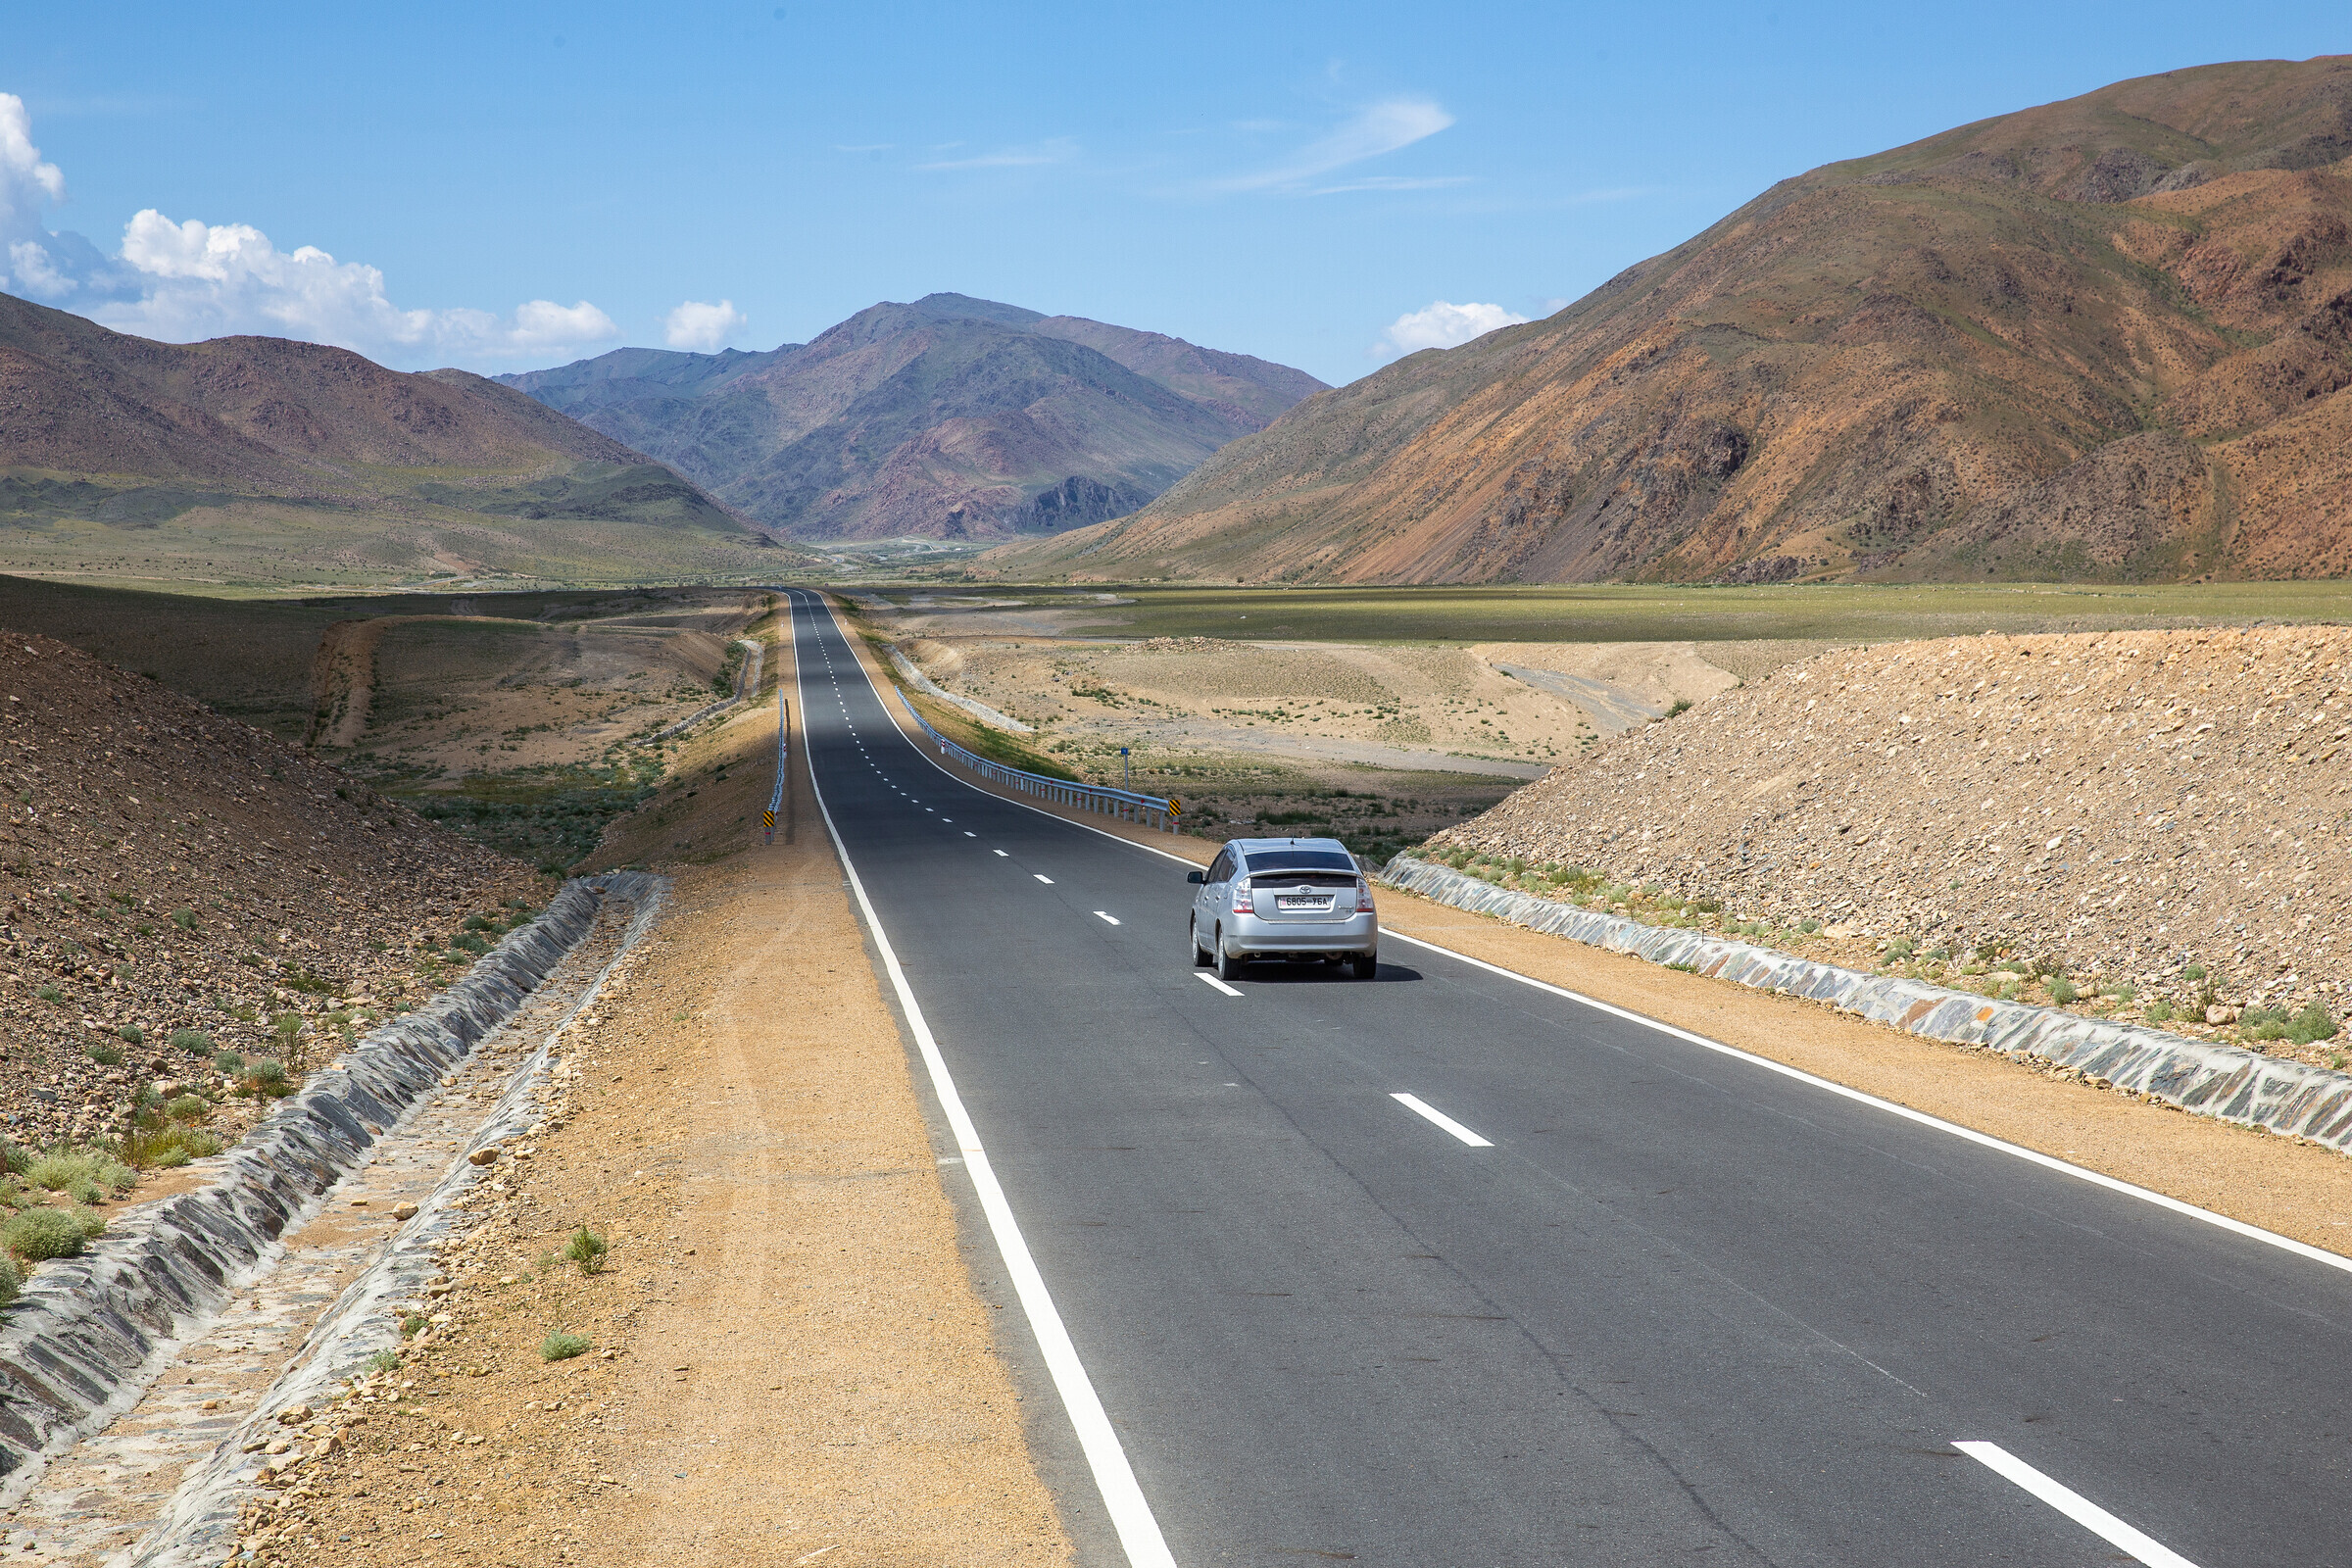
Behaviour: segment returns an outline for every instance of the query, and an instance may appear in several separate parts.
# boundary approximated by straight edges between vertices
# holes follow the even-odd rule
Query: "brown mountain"
[[[750,569],[765,537],[674,472],[510,389],[461,370],[398,373],[341,349],[250,335],[175,346],[114,332],[78,317],[0,294],[0,567],[88,575],[216,575],[236,581],[349,580],[456,573],[599,579],[697,570]]]
[[[1552,318],[1410,358],[1305,404],[1222,452],[1136,516],[988,558],[1005,572],[1378,581],[2104,578],[2337,575],[2352,568],[2352,56],[2208,66],[2127,82],[1786,180],[1674,251],[1638,265]]]
[[[809,538],[833,540],[913,536],[959,539],[1056,531],[1134,512],[1234,438],[1255,431],[1324,384],[1296,369],[1156,334],[952,294],[933,294],[911,304],[876,304],[805,343],[757,354],[702,355],[636,349],[500,379],[674,466],[758,521]]]

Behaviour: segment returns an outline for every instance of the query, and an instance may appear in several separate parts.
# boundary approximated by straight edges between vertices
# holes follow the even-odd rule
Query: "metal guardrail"
[[[1110,815],[1117,819],[1144,823],[1171,833],[1178,830],[1182,807],[1179,799],[1149,796],[1135,792],[1054,778],[1012,767],[985,759],[939,733],[900,692],[903,707],[945,756],[989,780],[1063,807]]]
[[[777,700],[778,717],[778,737],[774,785],[770,800],[763,811],[763,843],[773,844],[777,814],[784,805],[788,780],[789,707],[780,687]],[[787,843],[792,842],[788,812]]]

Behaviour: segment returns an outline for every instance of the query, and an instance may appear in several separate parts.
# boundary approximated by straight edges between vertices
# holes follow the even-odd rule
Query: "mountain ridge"
[[[172,345],[115,332],[79,317],[0,293],[0,564],[40,567],[55,560],[102,577],[113,561],[238,563],[267,580],[287,572],[355,581],[411,571],[429,576],[471,567],[524,575],[669,566],[691,560],[748,569],[766,536],[672,470],[521,394],[466,371],[395,372],[342,348],[249,335]]]
[[[845,539],[902,535],[982,539],[1074,526],[1136,510],[1233,438],[1256,429],[1323,385],[1301,371],[1157,334],[943,292],[865,308],[805,344],[712,356],[628,348],[564,367],[497,378],[607,434],[671,464],[760,523],[810,538]]]
[[[1354,581],[1943,579],[2335,574],[2352,569],[2352,57],[2194,67],[1982,122],[1785,179],[1674,249],[1637,264],[1552,317],[1410,358],[1304,403],[1213,458],[1134,516],[990,554],[984,569],[1014,573]]]

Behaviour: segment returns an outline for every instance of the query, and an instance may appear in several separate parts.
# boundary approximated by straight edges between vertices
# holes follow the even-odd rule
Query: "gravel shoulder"
[[[680,774],[704,780],[609,845],[607,859],[644,858],[678,877],[669,914],[569,1044],[568,1101],[453,1266],[441,1349],[412,1353],[401,1400],[373,1405],[309,1484],[311,1528],[273,1560],[308,1563],[1060,1564],[1071,1551],[1027,1447],[1015,1381],[997,1348],[998,1313],[973,1289],[895,1021],[882,999],[836,861],[800,776],[793,841],[759,848],[757,824],[771,776],[775,710],[764,706],[699,741]],[[590,1275],[554,1255],[581,1225],[609,1243],[609,1267]],[[559,1331],[591,1341],[577,1358],[542,1361],[541,1341]],[[654,850],[699,843],[698,864]]]

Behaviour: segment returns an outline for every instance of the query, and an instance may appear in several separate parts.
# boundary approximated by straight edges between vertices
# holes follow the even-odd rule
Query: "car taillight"
[[[1374,912],[1374,907],[1367,882],[1359,877],[1355,884],[1355,910],[1359,913]]]
[[[1233,912],[1254,914],[1253,899],[1250,887],[1247,880],[1236,884],[1233,890],[1231,907]]]

